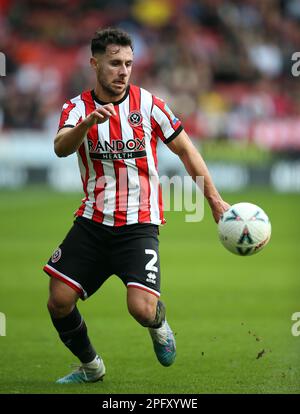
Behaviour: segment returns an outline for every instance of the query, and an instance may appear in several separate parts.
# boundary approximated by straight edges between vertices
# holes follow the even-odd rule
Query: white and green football
[[[243,256],[247,256],[252,255],[262,250],[270,240],[271,234],[271,223],[266,213],[258,206],[251,203],[243,202],[232,205],[222,216],[218,224],[218,229],[220,241],[226,249],[235,254]]]

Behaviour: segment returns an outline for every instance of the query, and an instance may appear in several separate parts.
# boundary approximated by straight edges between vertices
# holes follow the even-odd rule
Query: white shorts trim
[[[149,292],[158,297],[160,297],[160,293],[159,292],[155,290],[150,288],[147,286],[134,282],[128,282],[127,285],[127,287],[135,287]]]
[[[88,294],[87,293],[80,284],[62,273],[48,264],[47,264],[43,267],[46,269],[48,269],[55,274],[56,274],[61,278],[67,281],[71,284],[75,285],[76,287],[82,291],[85,300],[88,296]]]

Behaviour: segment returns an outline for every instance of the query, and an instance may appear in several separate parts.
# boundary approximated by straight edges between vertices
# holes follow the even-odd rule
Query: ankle
[[[82,366],[85,366],[83,367],[91,369],[95,369],[99,368],[101,362],[101,358],[97,355],[93,360],[87,363],[83,363]]]

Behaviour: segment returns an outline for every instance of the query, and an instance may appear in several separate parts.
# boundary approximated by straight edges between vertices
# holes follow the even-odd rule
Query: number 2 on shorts
[[[151,255],[153,256],[146,265],[145,268],[147,271],[158,272],[158,268],[155,265],[157,261],[157,254],[155,250],[151,249],[145,249],[145,254],[147,255]]]

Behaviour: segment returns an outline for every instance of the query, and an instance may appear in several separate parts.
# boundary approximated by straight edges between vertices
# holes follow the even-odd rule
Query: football
[[[268,216],[260,207],[251,203],[243,202],[232,205],[222,216],[218,224],[219,237],[221,242],[227,250],[235,254],[243,256],[250,256],[262,250],[266,246],[270,239],[271,235],[271,224]]]

